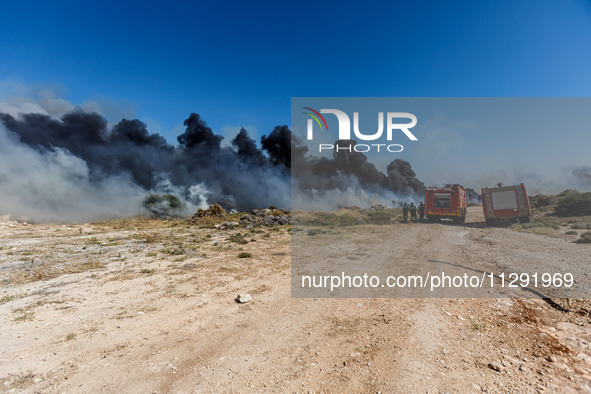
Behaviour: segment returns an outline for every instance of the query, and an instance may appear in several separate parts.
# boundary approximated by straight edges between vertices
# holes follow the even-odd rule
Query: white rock
[[[239,303],[246,303],[251,301],[252,299],[251,295],[247,293],[245,294],[238,294],[236,301]]]
[[[498,372],[503,372],[505,369],[505,367],[499,363],[497,362],[492,362],[488,364],[489,368],[490,368]]]

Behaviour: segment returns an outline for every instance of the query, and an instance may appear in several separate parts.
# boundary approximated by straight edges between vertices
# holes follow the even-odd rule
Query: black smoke
[[[401,159],[396,159],[387,166],[388,189],[399,193],[424,195],[425,189],[424,183],[418,179],[409,162]]]
[[[259,149],[244,128],[231,142],[231,147],[221,147],[223,137],[216,134],[198,114],[192,114],[184,121],[185,131],[178,138],[179,145],[171,147],[162,136],[149,132],[142,121],[124,119],[112,127],[98,114],[76,110],[57,118],[41,114],[25,114],[17,118],[7,114],[0,114],[0,122],[18,143],[46,158],[60,151],[69,159],[81,159],[83,167],[76,170],[91,184],[96,185],[116,177],[123,178],[147,192],[158,191],[165,193],[182,194],[181,198],[190,198],[192,192],[200,192],[201,196],[192,196],[200,200],[206,192],[208,199],[224,199],[245,209],[272,205],[289,206],[289,161],[281,158],[285,151],[281,139],[288,130],[286,126],[279,127],[264,139],[263,148]],[[49,194],[38,199],[52,198]],[[197,184],[202,187],[190,189]]]
[[[127,212],[130,206],[140,206],[144,197],[152,193],[177,195],[191,208],[222,200],[233,206],[248,209],[273,205],[290,207],[292,172],[303,193],[312,193],[316,190],[344,190],[355,184],[375,194],[389,192],[407,195],[423,194],[424,187],[407,161],[397,159],[389,164],[385,174],[378,170],[363,153],[341,150],[330,159],[309,157],[307,147],[300,143],[287,126],[277,126],[267,135],[260,137],[260,148],[243,127],[227,146],[222,145],[223,137],[216,134],[198,114],[193,113],[184,121],[185,131],[177,137],[178,145],[172,147],[162,136],[148,131],[146,124],[136,119],[124,119],[111,127],[105,118],[97,114],[76,109],[58,118],[42,114],[24,114],[17,117],[0,113],[0,136],[4,144],[4,159],[14,162],[0,167],[0,193],[11,198],[12,203],[0,208],[1,213],[39,215],[45,220],[82,220],[115,215],[122,216],[142,212]],[[117,207],[117,209],[89,209],[93,204]],[[354,145],[356,141],[338,141],[339,145]],[[26,181],[12,174],[20,169]],[[40,215],[44,211],[54,211],[55,215]],[[18,165],[10,157],[23,158]],[[80,214],[83,205],[87,214]]]
[[[232,145],[236,150],[237,155],[243,160],[244,160],[258,166],[262,166],[266,164],[267,160],[263,153],[257,148],[256,141],[250,138],[247,131],[242,127],[240,131],[237,135],[232,141]]]
[[[144,123],[138,120],[122,120],[109,131],[106,120],[98,114],[75,111],[66,114],[60,119],[55,119],[49,116],[40,114],[25,114],[18,120],[7,114],[0,114],[0,120],[7,129],[17,134],[22,143],[40,152],[51,150],[57,148],[64,149],[85,161],[89,168],[91,181],[99,181],[105,177],[116,174],[129,173],[135,183],[145,188],[154,187],[154,173],[161,171],[167,171],[171,168],[173,148],[168,145],[163,137],[148,132]]]
[[[335,142],[332,158],[322,157],[318,158],[307,156],[307,148],[294,135],[293,139],[292,154],[298,156],[292,161],[292,175],[297,183],[297,187],[305,193],[323,198],[335,199],[339,192],[348,191],[343,198],[343,203],[337,205],[342,206],[356,202],[351,193],[359,195],[359,203],[367,203],[370,198],[388,195],[389,199],[383,201],[391,201],[393,197],[404,197],[417,198],[424,195],[425,185],[418,179],[409,162],[401,159],[394,159],[387,167],[386,173],[381,172],[374,164],[370,162],[365,154],[354,150],[353,147],[358,143],[354,140],[339,140]]]
[[[187,148],[191,148],[197,146],[201,146],[209,148],[218,149],[219,151],[221,141],[223,140],[223,137],[215,135],[212,130],[212,129],[207,126],[206,122],[202,120],[198,114],[192,113],[189,118],[184,121],[184,126],[186,126],[186,130],[184,133],[177,137],[179,144]]]
[[[261,137],[261,144],[264,150],[268,152],[271,162],[275,165],[282,165],[287,168],[291,168],[291,132],[288,127],[284,125],[285,126],[276,126],[272,132],[270,133],[268,137],[264,136]]]

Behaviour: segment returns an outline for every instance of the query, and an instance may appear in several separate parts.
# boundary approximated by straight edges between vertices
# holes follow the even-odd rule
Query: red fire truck
[[[467,211],[466,198],[466,190],[462,185],[455,184],[440,188],[427,188],[425,192],[425,214],[428,221],[432,222],[439,221],[443,218],[450,219],[455,223],[464,223]]]
[[[522,223],[530,221],[531,213],[531,209],[526,189],[523,182],[519,185],[503,186],[500,182],[495,188],[482,188],[482,200],[485,219],[487,224],[490,225],[496,222],[518,221]]]

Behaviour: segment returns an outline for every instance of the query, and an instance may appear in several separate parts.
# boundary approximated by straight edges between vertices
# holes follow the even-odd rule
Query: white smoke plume
[[[63,149],[56,148],[37,151],[21,143],[16,135],[0,124],[0,193],[1,197],[0,212],[22,220],[41,222],[61,222],[86,221],[99,218],[127,216],[142,213],[141,203],[146,192],[129,180],[129,176],[123,175],[108,176],[99,182],[91,181],[88,167],[84,161]]]

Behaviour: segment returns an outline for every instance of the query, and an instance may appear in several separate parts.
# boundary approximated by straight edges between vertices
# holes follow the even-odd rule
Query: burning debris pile
[[[266,208],[253,209],[250,213],[238,212],[226,213],[224,209],[218,204],[212,204],[207,210],[199,209],[192,217],[189,221],[190,223],[209,227],[215,227],[219,229],[225,229],[237,227],[244,227],[247,229],[252,229],[256,227],[267,226],[278,226],[291,224],[291,215],[290,211],[283,209],[278,209],[273,206]]]
[[[284,225],[291,224],[291,216],[290,212],[284,209],[278,209],[274,207],[266,209],[255,209],[250,212],[250,214],[245,214],[240,217],[240,224],[246,226],[247,228],[251,228],[263,226]]]
[[[205,218],[221,218],[226,219],[225,210],[218,204],[212,204],[208,209],[204,210],[205,209],[200,209],[193,215],[192,220],[195,222]]]
[[[218,204],[211,204],[208,209],[198,209],[195,213],[189,220],[190,223],[193,224],[205,226],[212,226],[219,225],[222,221],[226,221],[228,218],[224,209]]]

